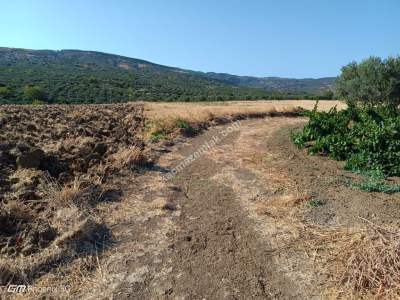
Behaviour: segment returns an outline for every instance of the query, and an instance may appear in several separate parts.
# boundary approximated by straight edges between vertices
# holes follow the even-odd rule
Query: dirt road
[[[92,290],[81,292],[80,297],[87,299],[101,298],[122,299],[321,299],[326,289],[329,275],[308,251],[308,241],[304,234],[306,221],[330,227],[339,224],[353,224],[355,219],[353,212],[365,217],[379,211],[377,218],[396,222],[399,202],[392,196],[381,195],[379,200],[373,195],[351,189],[342,183],[350,174],[344,172],[338,163],[326,158],[308,156],[294,148],[289,140],[290,128],[299,128],[306,121],[301,118],[278,118],[243,121],[231,131],[228,125],[212,128],[201,135],[166,149],[153,169],[134,179],[123,201],[108,206],[106,222],[113,232],[116,245],[100,264],[96,273],[87,283]],[[182,169],[171,180],[163,181],[164,176],[213,140],[219,141]],[[320,199],[324,205],[312,209],[307,202],[310,198]],[[354,204],[348,205],[350,197]]]
[[[302,290],[296,287],[296,283],[284,275],[285,270],[277,267],[277,261],[271,255],[276,247],[257,224],[257,219],[253,217],[256,206],[276,196],[275,184],[267,182],[263,173],[263,160],[268,159],[268,138],[283,125],[302,123],[301,119],[279,118],[266,120],[243,121],[231,131],[228,125],[214,128],[182,145],[173,146],[170,152],[162,155],[153,171],[139,177],[133,185],[140,188],[132,191],[123,202],[110,209],[109,225],[119,243],[102,268],[101,280],[96,280],[97,289],[110,297],[126,299],[153,299],[157,298],[184,299],[259,299],[300,297]],[[163,181],[164,175],[204,145],[218,139],[218,144],[208,150],[168,181]],[[86,298],[97,298],[86,294]],[[269,238],[276,231],[268,233]]]

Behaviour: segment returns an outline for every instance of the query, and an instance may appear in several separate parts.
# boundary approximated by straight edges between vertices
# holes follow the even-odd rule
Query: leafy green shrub
[[[342,73],[336,83],[337,95],[346,101],[348,109],[340,111],[334,108],[327,112],[317,112],[317,103],[313,110],[307,113],[310,122],[299,132],[292,135],[293,142],[300,148],[307,147],[310,154],[318,154],[327,155],[337,160],[346,160],[345,168],[352,171],[366,174],[370,174],[368,181],[354,186],[367,191],[394,192],[400,192],[399,185],[387,185],[382,179],[386,176],[400,176],[400,170],[400,57],[382,60],[376,57],[371,57],[358,64],[354,62],[342,68]]]
[[[337,111],[336,106],[327,112],[317,112],[317,104],[314,109],[307,114],[310,119],[308,124],[304,127],[303,131],[295,134],[292,137],[294,142],[298,147],[303,148],[308,142],[309,152],[311,154],[321,154],[325,155],[328,154],[334,158],[340,160],[344,159],[349,151],[351,151],[351,145],[348,138],[348,129],[351,119],[351,114],[347,111]]]
[[[350,170],[367,170],[378,171],[388,175],[400,175],[400,116],[388,116],[381,119],[374,118],[370,113],[360,114],[360,121],[356,122],[351,132],[355,149],[352,154],[348,157],[347,161],[346,168]]]
[[[341,111],[337,111],[335,107],[328,112],[318,112],[315,106],[314,110],[308,113],[310,120],[301,132],[296,133],[292,135],[293,142],[300,148],[308,147],[309,154],[318,154],[327,155],[337,160],[345,160],[346,164],[345,168],[352,171],[363,172],[378,172],[388,176],[392,175],[396,176],[400,175],[400,116],[396,113],[389,109],[381,108],[348,109]]]

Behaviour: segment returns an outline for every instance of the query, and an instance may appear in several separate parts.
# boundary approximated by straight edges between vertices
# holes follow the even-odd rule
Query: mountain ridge
[[[26,87],[35,86],[43,90],[42,94],[46,94],[46,99],[55,102],[118,102],[132,100],[163,100],[172,101],[179,100],[186,101],[258,99],[270,97],[275,94],[305,96],[309,93],[316,94],[333,88],[334,77],[312,79],[293,79],[277,77],[259,77],[234,75],[223,73],[194,71],[155,63],[145,60],[96,51],[71,49],[55,50],[35,50],[19,48],[0,47],[0,102],[13,102],[28,98]]]

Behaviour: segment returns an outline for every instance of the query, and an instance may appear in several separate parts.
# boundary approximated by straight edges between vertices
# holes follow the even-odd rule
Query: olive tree
[[[382,105],[398,109],[397,108],[400,104],[400,57],[384,59],[377,57],[371,57],[359,63],[353,62],[343,67],[342,72],[336,82],[336,88],[338,96],[346,101],[350,107],[359,106],[377,106]]]
[[[35,101],[36,100],[41,101],[45,101],[47,97],[45,92],[41,87],[35,86],[25,86],[23,90],[24,99],[31,101]]]

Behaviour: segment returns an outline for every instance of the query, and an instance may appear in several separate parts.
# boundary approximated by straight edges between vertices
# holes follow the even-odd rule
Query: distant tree
[[[375,106],[382,105],[389,106],[396,109],[400,103],[400,57],[394,58],[390,58],[383,60],[377,57],[371,57],[358,64],[353,62],[343,67],[342,72],[336,83],[337,92],[339,97],[345,100],[348,105],[352,107],[359,105],[364,106]]]
[[[4,86],[0,86],[0,98],[9,98],[7,97],[11,96],[11,91],[8,87]]]
[[[331,90],[327,90],[323,92],[321,96],[322,96],[322,98],[326,100],[330,100],[334,99],[334,92]]]
[[[318,93],[318,94],[305,97],[306,99],[309,98],[315,100],[330,100],[334,99],[334,95],[333,91],[329,90],[323,90],[323,91]]]
[[[47,99],[46,93],[45,92],[42,88],[35,86],[25,86],[23,90],[24,99],[32,102],[36,100],[41,101],[46,101]]]
[[[400,57],[395,58],[391,57],[386,60],[385,69],[385,77],[387,86],[385,90],[386,91],[385,98],[387,102],[396,107],[400,106]]]
[[[134,100],[135,98],[135,92],[133,88],[131,87],[130,86],[127,90],[127,100]]]

